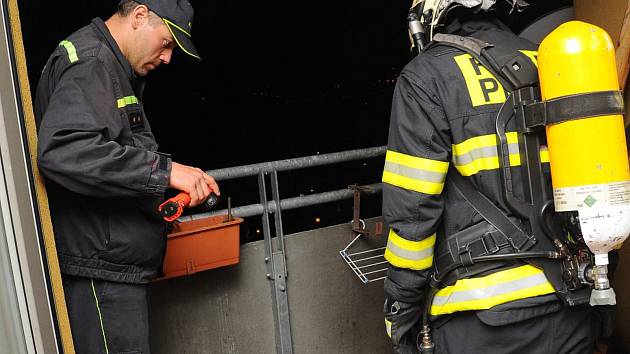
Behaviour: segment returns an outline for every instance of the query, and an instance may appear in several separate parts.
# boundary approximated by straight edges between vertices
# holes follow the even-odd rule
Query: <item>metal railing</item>
[[[333,164],[376,157],[384,155],[386,150],[385,146],[325,154],[268,162],[211,170],[205,172],[212,176],[218,181],[254,176],[264,173],[287,171]],[[280,201],[280,210],[288,210],[353,198],[353,191],[349,189],[343,189],[284,199]],[[261,203],[231,208],[232,215],[238,217],[249,217],[263,214],[263,205]],[[188,221],[215,215],[223,215],[228,213],[227,209],[207,212],[180,217],[178,221]],[[381,183],[366,185],[369,190],[365,194],[377,193],[381,192]],[[275,201],[271,199],[269,207],[271,214],[276,212]]]
[[[247,177],[258,176],[259,203],[233,208],[228,201],[228,209],[220,210],[181,217],[177,220],[183,222],[202,218],[214,215],[223,215],[228,214],[239,217],[248,217],[262,214],[263,233],[265,246],[265,262],[267,269],[267,277],[270,281],[274,311],[276,346],[276,352],[280,354],[293,354],[288,298],[286,254],[282,223],[281,211],[326,203],[353,198],[355,191],[351,189],[338,190],[302,196],[280,200],[277,173],[281,171],[287,171],[365,159],[381,156],[385,154],[386,146],[331,153],[241,166],[205,171],[219,181]],[[381,192],[381,183],[364,186],[365,194],[372,194]],[[267,200],[266,175],[270,176],[272,200]],[[269,214],[273,214],[275,221],[275,236],[271,235]]]

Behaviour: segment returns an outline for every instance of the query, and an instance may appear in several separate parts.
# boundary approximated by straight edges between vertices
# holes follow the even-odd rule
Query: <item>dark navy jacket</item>
[[[486,221],[456,190],[447,176],[448,169],[453,167],[509,216],[513,216],[502,199],[495,124],[497,115],[508,94],[495,76],[469,54],[450,46],[434,45],[409,62],[400,73],[393,97],[386,158],[383,175],[383,216],[389,230],[385,258],[390,264],[385,290],[390,303],[396,301],[401,307],[397,309],[385,308],[386,322],[395,347],[399,345],[413,324],[417,323],[428,284],[428,278],[449,237]],[[484,269],[466,279],[467,284],[459,280],[441,285],[430,307],[430,314],[434,316],[448,315],[461,311],[477,310],[477,315],[489,324],[499,325],[555,311],[561,306],[552,286],[543,270],[521,261],[486,263]],[[455,34],[470,36],[509,50],[521,53],[535,64],[538,57],[533,44],[515,35],[500,23],[481,20],[465,22]],[[522,199],[519,149],[515,123],[513,118],[506,127],[516,196]],[[548,162],[547,150],[541,149],[541,161]]]
[[[169,183],[171,159],[156,152],[158,148],[143,109],[142,101],[143,79],[137,78],[103,21],[97,18],[61,42],[48,60],[38,83],[35,101],[35,112],[38,129],[38,165],[46,183],[61,271],[66,274],[130,283],[146,283],[160,274],[165,250],[165,223],[157,212],[157,208]]]

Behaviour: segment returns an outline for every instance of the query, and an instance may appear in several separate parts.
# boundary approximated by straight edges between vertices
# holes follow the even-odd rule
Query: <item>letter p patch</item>
[[[507,97],[504,89],[497,79],[483,66],[468,54],[462,54],[454,58],[464,77],[473,107],[484,105],[501,103],[505,102]]]

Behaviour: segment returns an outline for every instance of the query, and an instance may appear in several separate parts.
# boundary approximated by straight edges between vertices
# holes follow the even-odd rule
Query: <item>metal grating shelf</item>
[[[384,258],[385,247],[381,247],[362,250],[355,243],[364,235],[360,233],[342,250],[338,252],[350,268],[361,281],[365,284],[376,281],[385,279],[386,275],[387,267],[388,262]]]

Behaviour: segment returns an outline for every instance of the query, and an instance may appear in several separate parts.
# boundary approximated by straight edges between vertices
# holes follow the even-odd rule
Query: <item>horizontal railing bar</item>
[[[267,162],[253,164],[219,169],[209,170],[205,172],[212,176],[218,181],[257,175],[260,171],[269,172],[273,170],[280,171],[292,170],[331,164],[369,158],[383,155],[386,151],[386,146],[375,147],[325,154]]]
[[[354,195],[354,191],[349,189],[338,190],[297,197],[284,199],[280,200],[280,206],[282,210],[287,210],[299,208],[352,198]],[[232,215],[236,217],[249,217],[257,215],[262,215],[263,211],[262,203],[249,205],[232,208]],[[178,221],[182,222],[187,221],[194,220],[211,216],[229,214],[227,209],[220,210],[180,217]],[[381,183],[377,183],[362,186],[369,188],[363,193],[368,194],[373,194],[380,193],[382,188]],[[268,200],[268,207],[270,214],[276,211],[276,205],[274,200]]]

